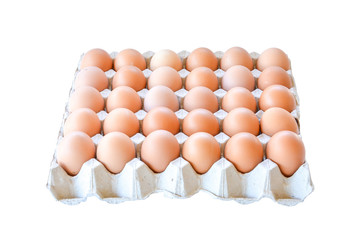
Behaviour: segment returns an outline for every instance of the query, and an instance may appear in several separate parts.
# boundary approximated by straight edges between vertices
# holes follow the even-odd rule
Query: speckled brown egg
[[[228,91],[232,88],[237,87],[243,87],[249,90],[249,91],[253,91],[255,87],[255,80],[251,72],[248,68],[239,65],[235,65],[235,66],[229,68],[225,73],[222,79],[222,80],[221,84],[223,89]]]
[[[114,61],[114,67],[115,71],[118,71],[121,67],[129,65],[134,66],[138,68],[142,71],[145,70],[146,66],[146,62],[145,59],[141,53],[134,49],[127,49],[120,51],[117,55]]]
[[[290,62],[286,53],[281,50],[282,49],[274,48],[270,48],[266,50],[259,56],[259,57],[257,61],[257,68],[261,71],[262,71],[268,67],[273,66],[278,66],[284,69],[285,70],[289,70],[290,68]]]
[[[136,116],[135,113],[130,110],[126,108],[117,108],[113,110],[106,116],[106,117],[103,124],[103,130],[105,135],[111,132],[121,132],[125,134],[130,137],[134,135],[139,132],[140,124],[139,126],[139,121]]]
[[[104,89],[108,88],[108,80],[105,73],[99,68],[94,66],[90,66],[84,68],[77,74],[75,82],[75,89],[76,89],[83,86],[88,86],[93,87],[99,91],[103,91]]]
[[[223,121],[223,132],[229,136],[233,136],[238,133],[243,132],[247,132],[252,134],[256,136],[259,132],[259,121],[254,112],[246,108],[236,108],[234,109],[228,113]]]
[[[289,89],[283,86],[279,85],[274,85],[267,87],[262,93],[259,100],[259,108],[264,111],[265,111],[270,108],[275,107],[279,107],[291,112],[296,108],[296,103],[295,99],[293,95]]]
[[[279,166],[280,170],[284,176],[288,177],[292,176],[305,161],[305,148],[300,136],[293,132],[289,131],[280,131],[271,137],[271,138],[267,144],[266,151],[267,158],[273,161]]]
[[[225,71],[229,69],[231,67],[237,65],[241,65],[248,68],[249,70],[253,70],[253,62],[251,57],[249,53],[244,49],[240,47],[232,47],[226,51],[221,59],[220,66],[221,64],[221,69]]]
[[[182,80],[180,75],[174,68],[167,66],[162,66],[157,68],[151,73],[151,74],[148,80],[148,89],[150,89],[154,87],[155,86],[162,85],[170,88],[174,92],[182,88]]]
[[[117,108],[126,108],[134,112],[136,112],[140,110],[142,105],[140,97],[135,90],[127,86],[120,86],[113,90],[112,90],[107,99],[106,107],[107,111],[107,112],[111,112],[113,110]]]
[[[196,49],[191,52],[186,61],[186,69],[190,71],[194,70],[196,68],[201,67],[205,67],[209,68],[214,71],[218,68],[218,62],[217,58],[213,52],[210,49],[201,47]]]
[[[80,108],[89,108],[96,112],[101,112],[99,111],[104,110],[104,100],[102,96],[98,90],[92,87],[86,86],[82,86],[75,90],[72,94],[69,100],[69,111],[72,112]]]
[[[283,69],[280,67],[276,66],[273,66],[266,68],[260,75],[258,79],[258,88],[262,90],[266,89],[268,86],[275,85],[281,85],[287,87],[287,88],[291,88],[292,84],[291,82],[291,78],[287,72]]]
[[[170,109],[166,107],[157,107],[152,109],[146,114],[146,115],[143,121],[142,126],[142,130],[144,135],[146,136],[150,134],[152,132],[158,130],[165,130],[170,132],[174,135],[178,133],[180,128],[180,124],[178,119],[175,113]]]
[[[222,100],[222,109],[227,112],[229,112],[232,110],[236,108],[242,107],[247,108],[252,111],[256,113],[256,101],[254,96],[248,89],[241,87],[235,87],[226,93]]]
[[[112,83],[112,89],[114,89],[120,86],[127,86],[132,88],[136,91],[139,91],[146,87],[146,79],[142,71],[138,68],[134,66],[122,66],[116,73],[113,78]]]
[[[210,69],[206,67],[199,67],[194,69],[190,72],[186,78],[185,84],[185,88],[186,90],[190,90],[195,87],[200,86],[206,87],[210,89],[211,91],[215,91],[218,89],[219,85],[217,77],[214,72]]]
[[[184,109],[189,112],[195,109],[200,108],[206,109],[213,113],[217,111],[218,111],[218,101],[216,95],[209,89],[205,87],[199,86],[198,87],[192,88],[186,95],[184,99],[183,106],[184,104]]]
[[[82,59],[80,66],[80,69],[91,66],[95,66],[98,67],[104,71],[107,71],[111,69],[113,64],[113,62],[111,57],[106,51],[96,48],[98,49],[93,49],[85,53],[85,54]]]
[[[64,136],[68,135],[70,133],[75,131],[79,131],[83,132],[87,134],[91,137],[95,135],[100,133],[101,129],[101,124],[100,120],[97,115],[94,111],[88,108],[79,108],[71,113],[66,120],[64,126]]]
[[[218,120],[217,119],[213,113],[208,110],[200,108],[193,110],[187,114],[183,121],[182,128],[183,132],[188,136],[190,136],[193,134],[197,132],[206,132],[214,136],[218,134],[220,129]]]

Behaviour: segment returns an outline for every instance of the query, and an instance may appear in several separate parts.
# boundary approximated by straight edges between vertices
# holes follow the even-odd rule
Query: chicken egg
[[[298,126],[296,121],[294,117],[287,111],[284,109],[276,107],[272,107],[274,108],[270,108],[264,112],[260,120],[260,124],[261,130],[264,133],[269,136],[273,136],[276,133],[280,131],[287,130],[294,132],[298,134],[299,132]]]
[[[222,109],[228,112],[236,108],[242,107],[247,108],[254,112],[256,111],[256,101],[254,96],[248,89],[241,87],[235,87],[231,89],[225,94],[225,95],[222,100]]]
[[[94,66],[90,66],[84,68],[77,74],[75,84],[75,89],[76,89],[83,86],[89,86],[93,87],[99,91],[103,91],[104,89],[108,88],[108,80],[105,73],[99,68]]]
[[[214,71],[218,68],[218,62],[217,58],[213,52],[207,48],[198,48],[192,51],[188,57],[186,61],[186,70],[191,71],[199,67],[207,67]]]
[[[272,67],[267,67],[260,75],[258,79],[258,88],[262,90],[266,89],[268,86],[275,85],[280,85],[284,86],[288,88],[291,88],[292,84],[291,83],[291,79],[289,75],[285,70],[280,67],[276,66],[270,66]]]
[[[165,130],[170,132],[174,135],[178,133],[180,128],[180,124],[178,119],[175,113],[170,109],[166,107],[158,107],[151,109],[146,115],[143,121],[142,128],[143,134],[146,136],[150,134],[152,132],[156,130]]]
[[[282,68],[286,71],[290,69],[290,62],[286,53],[281,50],[282,49],[274,48],[270,48],[266,50],[259,56],[259,57],[257,61],[257,70],[258,68],[261,72],[262,71],[268,67],[273,66],[278,66]]]
[[[226,143],[224,152],[225,158],[231,162],[239,172],[243,173],[247,173],[253,170],[263,159],[263,148],[261,143],[258,138],[249,133],[243,132],[234,135]]]
[[[57,147],[57,152],[56,150],[57,158],[57,162],[69,175],[74,176],[78,174],[83,164],[89,160],[95,157],[95,146],[91,138],[86,134],[82,132],[76,131],[77,132],[72,132],[66,135],[60,142]]]
[[[259,108],[264,111],[272,107],[279,107],[291,112],[296,108],[296,103],[295,99],[293,95],[289,89],[283,86],[279,85],[274,85],[267,87],[262,93],[259,100]]]
[[[146,63],[145,59],[141,54],[141,53],[136,50],[132,49],[125,49],[118,53],[114,61],[114,67],[115,71],[118,71],[121,67],[129,65],[134,66],[138,68],[142,71],[146,69]]]
[[[300,136],[293,132],[289,131],[280,131],[271,137],[271,138],[267,144],[266,151],[267,158],[274,162],[278,165],[280,170],[284,176],[288,177],[292,176],[305,161],[305,148]]]
[[[199,108],[203,108],[208,110],[213,113],[217,111],[218,111],[219,106],[218,105],[218,101],[216,95],[209,89],[205,87],[199,86],[198,87],[192,88],[186,95],[184,99],[183,106],[184,104],[184,109],[189,112],[195,109]]]
[[[153,71],[159,67],[164,66],[168,66],[173,68],[177,71],[180,71],[182,68],[182,62],[179,56],[174,52],[172,50],[164,49],[165,50],[161,50],[155,53],[151,59],[150,64],[150,69]]]
[[[96,154],[97,160],[103,164],[108,171],[114,174],[120,173],[128,162],[132,160],[136,156],[134,143],[131,140],[126,134],[119,132],[112,132],[107,134],[100,140],[98,145]]]
[[[104,100],[102,96],[98,90],[92,87],[86,86],[82,86],[75,90],[72,94],[69,100],[69,111],[72,112],[80,108],[89,108],[96,112],[99,112],[104,109]]]
[[[217,77],[214,72],[210,69],[206,67],[200,67],[193,69],[186,78],[185,85],[186,90],[190,90],[195,87],[200,86],[206,87],[210,89],[211,91],[215,91],[218,89],[219,85]]]
[[[107,105],[106,103],[107,112],[111,112],[113,110],[117,108],[126,108],[134,112],[136,112],[140,110],[142,105],[140,97],[136,92],[135,90],[127,86],[120,86],[113,90],[112,90],[107,99]]]
[[[249,90],[249,91],[253,91],[255,87],[255,80],[251,72],[248,68],[239,65],[235,65],[235,66],[229,68],[225,73],[223,77],[221,82],[222,86],[223,89],[228,91],[232,88],[237,87],[243,87]]]
[[[97,115],[94,111],[88,108],[79,108],[71,113],[66,120],[64,126],[64,136],[65,136],[72,132],[76,131],[80,131],[85,133],[91,137],[101,132],[101,124],[100,120]]]
[[[231,67],[237,65],[241,65],[248,68],[249,70],[253,70],[253,62],[251,57],[249,53],[244,49],[240,47],[232,47],[225,52],[222,58],[220,63],[221,67],[222,70],[226,71]]]
[[[161,107],[159,106],[167,107],[173,111],[175,111],[174,112],[179,110],[179,102],[174,92],[169,88],[168,87],[159,85],[154,87],[149,90],[145,97],[144,102],[144,107],[145,111],[149,112],[152,109],[156,107]]]
[[[182,129],[184,133],[188,136],[190,136],[195,133],[198,132],[206,132],[214,136],[218,134],[220,129],[218,120],[217,119],[214,114],[213,114],[209,111],[205,109],[198,108],[193,110],[187,114],[183,121]]]
[[[80,69],[91,66],[95,66],[98,67],[104,71],[104,72],[109,70],[112,68],[113,62],[111,56],[105,51],[101,49],[93,49],[87,52],[86,52],[82,59],[80,66]]]
[[[156,173],[162,172],[166,169],[170,162],[174,160],[180,156],[180,146],[177,140],[174,135],[167,131],[163,130],[156,130],[149,134],[145,139],[141,146],[141,160],[151,169]]]
[[[112,89],[114,89],[120,86],[127,86],[132,88],[136,91],[139,91],[146,87],[146,79],[142,71],[138,68],[134,66],[122,66],[116,73],[113,78],[112,83]]]
[[[183,146],[182,153],[183,158],[189,162],[193,168],[197,173],[202,174],[206,173],[211,167],[214,163],[220,159],[220,145],[212,135],[208,133],[203,132],[199,132],[191,135],[185,142]]]
[[[259,121],[254,112],[246,108],[235,108],[226,115],[223,122],[223,129],[224,133],[231,137],[238,133],[243,132],[247,132],[252,134],[256,136],[259,132]]]
[[[116,108],[109,113],[104,120],[103,129],[105,135],[111,132],[121,132],[125,134],[130,137],[134,135],[139,132],[139,121],[134,113],[130,110],[126,108]]]
[[[148,80],[148,89],[150,89],[155,86],[162,85],[170,88],[174,92],[182,88],[182,80],[180,75],[174,68],[167,66],[162,66],[157,68],[151,73],[151,74]]]

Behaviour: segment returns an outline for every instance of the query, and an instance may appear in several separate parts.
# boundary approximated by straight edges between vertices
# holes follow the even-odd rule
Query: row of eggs
[[[144,110],[148,112],[143,122],[142,132],[147,136],[141,147],[141,159],[155,172],[162,172],[170,162],[180,156],[180,147],[174,135],[179,128],[179,122],[174,112],[179,109],[179,103],[174,92],[183,86],[178,72],[182,67],[181,59],[171,50],[161,50],[151,58],[150,65],[152,72],[147,82],[142,72],[146,67],[145,58],[135,50],[127,49],[119,53],[113,62],[109,54],[100,49],[94,49],[85,54],[81,63],[81,70],[76,78],[75,91],[70,98],[69,105],[70,115],[65,123],[64,130],[65,136],[58,146],[57,161],[70,175],[76,175],[84,162],[96,156],[112,174],[120,172],[126,163],[136,156],[134,146],[129,137],[138,131],[139,123],[134,113],[142,108],[142,103],[137,92],[146,86],[150,89],[144,100]],[[263,70],[258,80],[258,88],[264,90],[259,100],[259,108],[265,111],[260,123],[262,131],[272,137],[266,147],[266,156],[276,162],[285,176],[291,176],[304,161],[305,149],[298,134],[298,125],[290,113],[296,106],[295,100],[289,89],[291,85],[291,79],[285,70],[290,69],[290,63],[285,53],[278,49],[269,49],[260,55],[256,63],[259,70]],[[222,88],[228,91],[223,99],[221,108],[229,112],[224,121],[222,130],[231,137],[226,144],[224,156],[242,173],[250,172],[263,158],[263,147],[255,135],[259,133],[259,122],[254,113],[256,109],[256,101],[251,92],[255,87],[255,80],[250,71],[254,66],[251,57],[244,49],[236,47],[228,50],[221,59],[220,67],[226,71],[221,83]],[[189,137],[184,144],[181,155],[188,161],[199,174],[205,173],[220,156],[220,148],[213,135],[219,132],[219,124],[213,113],[219,109],[217,98],[213,93],[218,87],[219,83],[213,71],[218,68],[218,60],[212,52],[204,47],[193,51],[186,60],[185,66],[190,72],[185,81],[185,88],[190,91],[185,96],[183,106],[189,113],[183,122],[182,129]],[[117,71],[112,82],[112,90],[106,102],[106,109],[109,113],[104,122],[103,131],[105,135],[101,140],[96,151],[90,137],[79,130],[86,132],[90,135],[100,132],[101,125],[95,113],[104,109],[105,103],[99,91],[108,87],[108,80],[103,72],[113,68]],[[206,123],[210,124],[206,130]]]

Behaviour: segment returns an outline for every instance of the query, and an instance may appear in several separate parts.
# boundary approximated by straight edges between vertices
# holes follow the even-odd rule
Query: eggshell
[[[191,111],[198,108],[203,108],[208,110],[213,113],[217,111],[218,111],[219,106],[218,105],[218,101],[215,94],[209,89],[205,87],[200,86],[198,87],[192,88],[186,95],[184,99],[183,105],[185,110],[190,112]]]
[[[188,136],[190,136],[195,133],[198,132],[206,132],[214,136],[218,134],[220,129],[218,120],[217,119],[214,114],[213,114],[209,111],[205,109],[198,108],[198,109],[193,110],[189,113],[186,116],[183,121],[182,129],[184,133]]]
[[[283,86],[279,85],[273,85],[268,87],[267,87],[262,93],[259,99],[259,108],[264,111],[265,111],[270,108],[275,107],[279,107],[291,112],[296,108],[296,102],[294,97],[289,89]]]
[[[228,91],[232,88],[237,87],[243,87],[249,90],[249,91],[253,91],[255,87],[255,80],[251,72],[248,68],[239,65],[235,65],[235,66],[229,68],[225,73],[222,79],[222,80],[221,84],[223,89]]]
[[[107,112],[111,112],[113,110],[117,108],[126,108],[134,112],[136,112],[140,110],[142,105],[140,97],[136,92],[135,90],[127,86],[120,86],[113,90],[112,90],[107,99],[107,103],[106,108],[107,108]]]
[[[274,48],[270,48],[261,53],[257,61],[257,70],[258,68],[261,72],[262,71],[268,67],[273,66],[278,66],[284,69],[285,70],[289,70],[290,68],[290,62],[286,53],[281,50],[282,49]]]
[[[214,163],[220,159],[220,145],[213,136],[208,133],[203,132],[199,132],[191,135],[185,142],[183,146],[182,153],[183,158],[188,161],[197,173],[202,174],[206,173],[211,167]]]
[[[65,136],[72,132],[76,131],[80,131],[85,133],[91,137],[101,132],[101,124],[100,120],[97,115],[94,111],[88,108],[79,108],[71,113],[66,120],[64,126],[64,136]]]
[[[195,87],[199,86],[203,86],[208,88],[212,91],[216,91],[219,87],[219,85],[217,77],[214,72],[210,69],[206,67],[200,67],[193,69],[186,78],[185,85],[186,90],[190,90]]]
[[[215,55],[212,51],[207,48],[198,48],[192,51],[188,57],[186,61],[186,69],[190,71],[194,70],[195,68],[202,67],[207,67],[214,71],[218,68],[218,61]]]
[[[142,128],[143,134],[146,136],[150,134],[152,132],[158,130],[165,130],[170,132],[174,135],[178,133],[180,128],[180,124],[178,119],[175,113],[170,109],[166,107],[158,107],[151,109],[146,115],[143,121]]]
[[[235,87],[231,89],[230,89],[225,95],[222,100],[222,109],[228,112],[236,108],[242,107],[247,108],[251,111],[256,112],[256,101],[254,96],[248,89],[241,87]]]
[[[105,51],[97,48],[98,49],[93,49],[87,52],[83,57],[80,65],[80,69],[82,69],[86,67],[93,66],[99,67],[101,69],[105,72],[111,69],[113,64],[111,56]]]
[[[177,71],[180,71],[182,68],[182,62],[179,56],[174,52],[171,50],[165,49],[157,52],[154,55],[151,59],[150,64],[150,69],[153,71],[159,67],[164,66],[168,66],[173,68]]]
[[[260,125],[262,133],[263,133],[269,136],[273,136],[276,133],[280,131],[287,130],[294,132],[298,134],[299,132],[298,126],[296,121],[294,117],[287,111],[284,109],[276,107],[272,107],[274,108],[270,108],[264,112],[260,120]]]
[[[162,85],[170,88],[174,92],[182,88],[182,80],[180,74],[173,68],[167,66],[163,66],[155,69],[151,74],[148,80],[148,89],[150,89],[155,86]]]
[[[89,160],[95,157],[95,146],[93,142],[89,136],[85,133],[76,131],[77,132],[72,132],[66,135],[60,142],[57,147],[57,152],[56,150],[58,164],[66,171],[69,175],[74,176],[78,174],[83,164]]]
[[[126,108],[116,108],[109,113],[104,120],[103,129],[105,135],[111,132],[121,132],[125,134],[130,137],[134,135],[139,132],[139,121],[134,113],[130,110]]]
[[[249,70],[253,70],[253,62],[251,57],[249,53],[244,49],[240,47],[232,47],[226,51],[221,59],[221,69],[225,71],[229,69],[231,67],[237,65],[241,65],[248,68]]]
[[[262,90],[266,89],[268,86],[275,85],[280,85],[284,86],[288,88],[291,88],[292,84],[291,83],[291,79],[289,75],[285,70],[280,67],[276,66],[270,66],[272,67],[267,67],[260,75],[258,79],[258,88]]]
[[[156,130],[148,135],[145,139],[141,146],[141,160],[147,164],[151,170],[157,173],[162,172],[166,169],[170,162],[174,160],[180,156],[180,146],[177,140],[174,135],[167,131],[163,130]]]
[[[173,111],[175,112],[175,111],[179,110],[179,103],[177,98],[174,92],[169,88],[168,87],[159,85],[152,88],[149,91],[146,95],[144,101],[144,107],[145,111],[149,112],[152,109],[156,107],[161,107],[159,106],[167,107]]]
[[[293,175],[297,170],[305,161],[305,148],[300,136],[293,132],[289,131],[280,131],[271,137],[271,138],[267,144],[266,151],[267,158],[268,158],[274,162],[278,165],[280,170],[284,176],[289,177]]]
[[[146,87],[146,79],[142,71],[138,68],[134,66],[122,66],[116,73],[113,78],[112,83],[112,89],[114,89],[120,86],[127,86],[132,88],[136,91],[139,91]]]
[[[97,160],[103,164],[110,173],[116,174],[121,172],[125,166],[127,162],[131,161],[135,156],[135,147],[133,143],[129,137],[123,133],[119,132],[111,132],[103,137],[99,142],[97,149]]]
[[[114,61],[114,67],[115,71],[118,71],[121,67],[129,65],[134,66],[138,68],[142,71],[145,70],[146,66],[146,62],[145,59],[141,53],[136,50],[132,49],[125,49],[120,52],[117,55]]]
[[[223,125],[223,132],[229,136],[233,136],[238,133],[243,132],[247,132],[252,134],[256,136],[259,132],[259,121],[254,112],[246,108],[235,108],[227,114],[228,115],[224,118]]]
[[[89,66],[84,68],[77,74],[75,82],[75,89],[76,89],[83,86],[90,86],[95,88],[99,91],[103,91],[104,89],[108,88],[108,80],[104,71],[97,67],[93,66]]]
[[[86,86],[82,86],[75,90],[72,94],[69,100],[69,111],[72,112],[80,108],[89,108],[96,112],[98,112],[104,109],[104,104],[105,106],[104,100],[102,96],[98,90],[92,87]]]
[[[235,135],[230,138],[227,142],[225,146],[225,158],[231,162],[239,172],[247,173],[254,169],[263,159],[263,148],[261,143],[258,138],[249,133],[243,132]]]

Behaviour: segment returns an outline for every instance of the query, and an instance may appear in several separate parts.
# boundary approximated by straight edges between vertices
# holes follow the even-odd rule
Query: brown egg
[[[182,153],[183,158],[189,162],[197,173],[202,174],[206,173],[211,167],[214,163],[220,159],[220,145],[213,136],[208,133],[203,132],[199,132],[191,135],[185,142],[183,146]]]
[[[277,48],[270,48],[266,50],[259,56],[259,57],[257,61],[257,70],[258,68],[261,72],[262,71],[268,67],[273,66],[278,66],[284,69],[285,70],[289,70],[290,68],[290,62],[287,55],[281,50]]]
[[[218,68],[218,62],[217,58],[213,52],[207,48],[197,48],[191,52],[186,61],[186,69],[190,71],[194,70],[195,68],[202,67],[207,67],[214,71]]]
[[[293,175],[297,170],[305,161],[305,148],[300,136],[293,132],[289,131],[280,131],[271,137],[271,138],[267,144],[266,151],[267,158],[273,161],[279,166],[280,170],[284,176],[289,177]]]
[[[102,163],[108,171],[114,174],[120,173],[128,162],[135,158],[135,148],[134,144],[128,136],[123,133],[119,132],[111,132],[103,137],[99,142],[97,149],[96,155],[98,161]]]
[[[150,69],[153,71],[159,67],[164,66],[168,66],[173,68],[177,71],[180,71],[182,68],[182,62],[179,56],[174,52],[171,50],[165,49],[157,52],[154,55],[151,59],[150,64]]]
[[[142,105],[140,97],[136,92],[135,90],[127,86],[120,86],[113,90],[112,90],[108,97],[107,102],[106,109],[107,107],[107,112],[111,112],[113,110],[117,108],[126,108],[134,112],[136,112],[140,110]]]
[[[231,67],[237,65],[241,65],[248,68],[249,70],[253,70],[253,62],[251,57],[249,53],[244,49],[240,47],[232,47],[225,52],[221,60],[220,65],[221,65],[221,69],[225,71],[229,69]]]
[[[89,51],[83,56],[80,67],[80,69],[91,66],[95,66],[98,67],[104,71],[107,71],[111,69],[113,64],[113,62],[111,56],[105,51],[101,49],[93,49]]]
[[[105,135],[111,132],[121,132],[125,134],[130,137],[134,135],[139,132],[139,121],[134,113],[130,110],[126,108],[116,108],[109,113],[104,120],[103,129]]]
[[[145,139],[141,146],[141,160],[146,164],[156,173],[162,172],[166,169],[170,162],[174,160],[180,156],[180,146],[177,140],[174,135],[167,131],[163,130],[156,130],[148,135]]]
[[[80,131],[85,133],[91,137],[101,132],[101,124],[100,120],[97,115],[94,111],[88,108],[79,108],[71,113],[66,120],[65,124],[64,125],[64,136],[65,136],[72,132],[76,131]]]
[[[89,160],[95,157],[95,146],[91,138],[86,134],[82,132],[72,132],[68,134],[61,141],[57,147],[57,152],[56,150],[58,164],[66,171],[69,175],[74,176],[78,174],[83,164]]]
[[[213,113],[217,111],[218,111],[219,106],[218,105],[218,101],[215,94],[209,89],[205,87],[200,86],[198,87],[192,88],[186,95],[184,99],[184,109],[189,112],[195,109],[199,108],[203,108],[208,110]]]
[[[102,96],[98,90],[92,87],[87,86],[83,86],[75,90],[72,94],[69,100],[69,111],[72,112],[80,108],[89,108],[96,112],[99,112],[104,109],[104,100]]]
[[[149,91],[146,95],[144,101],[144,110],[148,112],[152,109],[156,107],[160,107],[161,106],[166,107],[170,109],[175,112],[179,110],[179,103],[177,98],[174,92],[169,88],[168,87],[159,85],[152,88]]]
[[[211,91],[215,91],[218,89],[219,85],[217,77],[214,72],[210,69],[206,67],[198,67],[191,71],[187,77],[186,76],[185,86],[186,90],[190,90],[195,87],[200,86],[206,87],[210,89]]]
[[[166,107],[158,107],[151,109],[146,115],[143,121],[142,128],[143,134],[146,136],[150,134],[152,132],[156,130],[165,130],[170,132],[174,135],[178,133],[180,128],[180,124],[178,119],[175,113],[170,109]]]
[[[146,69],[146,63],[145,59],[137,50],[131,49],[125,49],[118,53],[114,61],[114,67],[115,71],[118,71],[121,67],[129,65],[134,66],[138,68],[142,71]]]
[[[254,112],[246,108],[236,108],[234,109],[228,113],[223,122],[223,132],[229,136],[233,136],[238,133],[243,132],[247,132],[252,134],[256,136],[259,132],[259,121]]]
[[[162,85],[170,88],[174,92],[182,88],[182,80],[180,75],[174,68],[166,66],[162,66],[155,69],[151,74],[148,80],[148,89],[150,89],[155,86]]]
[[[243,132],[237,134],[233,136],[227,141],[224,152],[225,158],[231,162],[239,172],[243,173],[247,173],[253,170],[263,159],[263,148],[261,142],[253,135],[249,133]]]
[[[239,65],[235,65],[235,66],[229,68],[225,73],[222,79],[222,87],[223,89],[228,91],[232,88],[237,87],[243,87],[249,90],[249,91],[253,91],[255,87],[255,80],[251,72],[248,68]]]
[[[107,88],[108,88],[108,80],[104,72],[100,68],[92,66],[91,66],[84,68],[77,74],[75,84],[75,89],[76,89],[83,86],[88,86],[96,88],[98,91],[102,91]]]
[[[222,100],[222,109],[227,112],[229,112],[234,109],[237,108],[242,107],[247,108],[254,112],[256,111],[256,102],[255,98],[251,92],[247,89],[242,87],[234,87],[226,93]]]
[[[262,90],[266,89],[268,86],[275,85],[280,85],[284,86],[288,88],[291,88],[292,84],[291,83],[291,79],[289,75],[285,70],[280,67],[276,66],[273,66],[266,68],[260,75],[258,79],[258,88]]]
[[[264,111],[265,111],[270,108],[275,107],[279,107],[291,112],[296,108],[296,103],[295,99],[293,95],[289,89],[283,86],[279,85],[274,85],[267,87],[262,93],[259,100],[259,108]]]
[[[287,130],[294,132],[298,134],[299,132],[298,126],[296,121],[294,117],[287,111],[284,109],[276,107],[272,107],[265,111],[261,118],[260,123],[261,131],[267,135],[272,136],[276,133],[280,131]]]
[[[217,119],[214,114],[213,114],[209,111],[205,109],[198,108],[198,109],[193,110],[189,113],[186,116],[183,121],[182,129],[184,133],[185,134],[189,136],[197,132],[206,132],[214,136],[218,134],[219,132],[219,123]]]
[[[120,86],[127,86],[132,88],[136,91],[139,91],[146,87],[146,79],[142,71],[138,68],[134,66],[122,66],[116,73],[113,78],[112,83],[112,89],[114,89]]]

